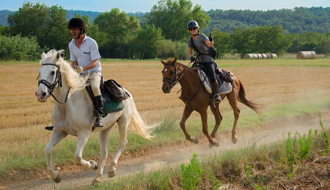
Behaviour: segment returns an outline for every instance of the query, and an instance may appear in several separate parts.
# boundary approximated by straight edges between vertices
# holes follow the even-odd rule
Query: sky
[[[314,6],[315,7],[330,7],[330,0],[190,0],[193,4],[194,7],[197,4],[201,6],[203,10],[208,11],[212,9],[217,9],[228,10],[232,9],[237,10],[257,10],[268,11],[266,10],[292,9],[296,7],[305,7],[309,8]],[[120,11],[125,11],[126,13],[133,12],[131,13],[140,12],[150,12],[153,6],[158,4],[158,0],[73,0],[27,0],[30,2],[34,4],[38,3],[47,5],[48,6],[58,5],[67,10],[80,10],[87,11],[108,12],[115,8],[119,8]],[[0,4],[0,10],[4,10],[17,11],[23,4],[26,0],[3,0]]]

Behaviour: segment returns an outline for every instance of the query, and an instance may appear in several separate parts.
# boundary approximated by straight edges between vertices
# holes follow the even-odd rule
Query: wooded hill
[[[210,21],[207,28],[202,29],[204,33],[210,33],[217,29],[223,31],[227,31],[230,33],[237,27],[243,28],[263,26],[272,26],[280,24],[283,28],[285,33],[297,33],[299,34],[307,32],[314,32],[323,33],[330,32],[330,7],[323,8],[321,7],[313,7],[309,8],[301,7],[297,7],[293,9],[270,10],[266,11],[238,10],[219,10],[219,9],[207,11],[207,12],[210,17]],[[76,10],[67,10],[67,18],[68,20],[76,14],[85,15],[89,17],[92,22],[101,12],[97,12]],[[14,11],[2,10],[0,12],[0,25],[6,26],[8,25],[7,20],[8,15],[14,13]],[[149,13],[136,12],[138,13],[126,13],[129,15],[135,15],[140,21],[143,26],[145,21],[144,16]]]

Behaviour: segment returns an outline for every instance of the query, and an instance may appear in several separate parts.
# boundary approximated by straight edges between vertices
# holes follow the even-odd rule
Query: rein
[[[70,91],[71,88],[70,87],[66,95],[65,101],[63,103],[57,100],[57,99],[52,93],[56,85],[58,84],[59,87],[62,87],[62,79],[59,66],[55,64],[51,63],[44,63],[46,64],[42,64],[42,66],[55,66],[57,69],[54,83],[52,84],[50,83],[46,80],[42,79],[38,81],[38,85],[39,87],[40,83],[45,85],[49,90],[51,92],[49,92],[56,101],[61,104],[65,104],[67,101],[68,95]],[[40,76],[40,75],[36,78],[38,79]]]

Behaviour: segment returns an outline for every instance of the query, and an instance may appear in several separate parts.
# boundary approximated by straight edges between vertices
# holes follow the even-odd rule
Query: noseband
[[[57,69],[54,83],[52,84],[50,83],[46,80],[42,79],[38,81],[38,87],[40,84],[41,83],[48,87],[50,91],[50,93],[52,93],[54,89],[57,84],[61,87],[62,87],[61,74],[59,70],[60,70],[59,66],[55,64],[51,63],[44,63],[46,64],[42,64],[42,66],[48,66],[48,65],[57,67]],[[39,79],[39,76],[38,77]]]
[[[169,82],[170,84],[170,89],[178,83],[184,74],[187,70],[186,68],[183,73],[182,73],[180,77],[180,75],[181,69],[180,71],[180,66],[178,64],[172,65],[173,64],[168,63],[168,64],[163,65],[166,66],[171,66],[175,68],[175,74],[173,78],[163,77],[163,82]],[[177,65],[179,66],[177,67],[176,65]]]
[[[53,83],[53,84],[44,79],[39,80],[38,82],[38,86],[39,88],[40,84],[44,84],[49,90],[49,92],[52,96],[58,103],[62,104],[66,103],[68,96],[69,92],[71,88],[69,88],[68,92],[67,92],[65,101],[63,103],[58,101],[54,95],[52,93],[56,85],[58,84],[59,87],[62,87],[62,82],[61,78],[60,67],[58,65],[51,63],[44,63],[46,64],[42,64],[42,66],[55,66],[57,69],[55,79]],[[41,76],[39,75],[37,79]]]

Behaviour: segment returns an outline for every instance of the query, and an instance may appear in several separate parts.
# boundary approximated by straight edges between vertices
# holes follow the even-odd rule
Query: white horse
[[[108,156],[108,138],[110,130],[115,123],[117,122],[120,136],[119,148],[111,163],[108,173],[108,177],[114,177],[118,160],[124,149],[127,143],[127,132],[128,126],[137,134],[149,140],[153,137],[151,134],[152,130],[157,126],[156,124],[150,125],[146,125],[139,115],[132,97],[123,101],[124,109],[118,112],[110,113],[104,118],[105,127],[98,127],[93,131],[92,128],[95,118],[91,99],[85,89],[86,82],[86,78],[74,71],[70,64],[61,57],[62,50],[58,51],[54,50],[50,50],[47,54],[42,53],[40,62],[41,66],[39,73],[39,87],[35,94],[40,102],[45,102],[51,94],[56,101],[51,116],[51,120],[54,127],[51,138],[45,149],[47,164],[47,170],[53,180],[58,183],[62,180],[58,171],[54,169],[51,158],[52,148],[68,135],[78,136],[76,151],[74,157],[75,162],[83,166],[83,167],[97,170],[96,176],[92,182],[92,185],[100,184],[106,159]],[[101,148],[99,167],[94,160],[87,161],[82,158],[82,153],[90,135],[92,132],[99,132],[100,149]]]

